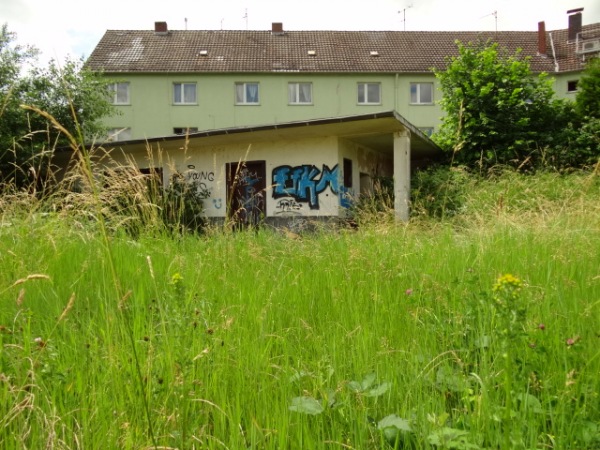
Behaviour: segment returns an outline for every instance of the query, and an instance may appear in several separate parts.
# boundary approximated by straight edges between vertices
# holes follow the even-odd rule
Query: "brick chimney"
[[[582,28],[582,16],[581,12],[585,9],[583,8],[577,8],[579,9],[568,10],[567,13],[569,15],[568,20],[568,41],[575,41],[577,37],[577,34],[581,32]]]
[[[159,35],[168,34],[168,31],[167,22],[157,22],[159,21],[155,22],[155,28],[154,30],[156,34],[161,34]]]
[[[284,33],[283,28],[283,24],[280,22],[273,22],[272,25],[272,35],[283,35]]]
[[[538,23],[538,54],[541,55],[546,55],[546,51],[547,47],[546,36],[545,23],[546,22],[542,21]]]

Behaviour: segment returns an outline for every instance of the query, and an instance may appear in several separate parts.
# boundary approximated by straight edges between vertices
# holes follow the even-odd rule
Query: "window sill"
[[[433,106],[436,104],[434,103],[409,103],[410,106]]]

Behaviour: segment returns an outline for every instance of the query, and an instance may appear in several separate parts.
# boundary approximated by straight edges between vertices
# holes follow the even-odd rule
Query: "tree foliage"
[[[577,87],[576,108],[581,117],[586,117],[600,119],[600,58],[594,58],[588,62],[580,80],[579,81]]]
[[[110,81],[88,70],[82,60],[67,59],[62,65],[53,60],[44,68],[34,66],[37,50],[31,46],[23,47],[14,43],[16,36],[9,31],[6,23],[0,30],[0,182],[21,183],[27,178],[29,168],[43,168],[44,156],[50,154],[56,147],[68,144],[65,134],[55,124],[59,124],[81,142],[99,135],[104,131],[99,119],[115,112],[106,90]]]
[[[458,43],[459,55],[450,59],[446,71],[436,71],[443,94],[441,105],[446,114],[441,127],[435,138],[441,147],[452,153],[455,162],[484,170],[498,164],[519,167],[537,165],[544,156],[542,149],[555,145],[553,130],[567,125],[571,107],[564,101],[554,99],[552,80],[545,74],[533,75],[527,59],[522,57],[519,51],[513,55],[496,43]]]

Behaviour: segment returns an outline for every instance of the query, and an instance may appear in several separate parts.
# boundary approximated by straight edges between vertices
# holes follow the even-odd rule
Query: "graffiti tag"
[[[272,172],[273,190],[273,198],[291,197],[298,202],[307,203],[311,209],[320,209],[318,197],[328,186],[333,193],[337,195],[339,190],[339,181],[338,164],[330,169],[327,165],[323,165],[321,171],[314,165],[302,165],[293,167],[288,165],[275,167]]]

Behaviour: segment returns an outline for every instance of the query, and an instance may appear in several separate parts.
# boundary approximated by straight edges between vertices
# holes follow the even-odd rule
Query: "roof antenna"
[[[404,31],[406,31],[406,10],[410,8],[412,8],[413,5],[411,3],[410,5],[404,8],[403,10],[397,12],[403,14],[403,19],[402,21],[404,25]]]
[[[246,30],[248,30],[248,11],[246,7],[245,11],[245,15],[244,13],[243,19],[245,19],[246,23]]]
[[[495,20],[495,28],[496,34],[498,30],[497,26],[498,22],[498,15],[497,11],[495,11],[491,13],[481,17],[480,19],[483,18],[490,16],[494,16]]]
[[[184,18],[185,25],[185,29],[187,32],[188,28],[188,19],[186,18]]]

